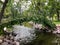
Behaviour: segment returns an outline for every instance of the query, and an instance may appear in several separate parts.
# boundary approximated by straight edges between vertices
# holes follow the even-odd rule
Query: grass
[[[27,27],[32,28],[33,26],[34,25],[27,23],[29,22],[23,22],[22,24]]]
[[[60,21],[53,21],[54,24],[60,24]]]

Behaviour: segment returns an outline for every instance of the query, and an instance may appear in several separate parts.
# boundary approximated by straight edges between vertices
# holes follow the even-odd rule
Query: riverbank
[[[3,35],[5,36],[0,36],[0,45],[21,45],[18,43],[21,43],[17,40],[16,39],[15,41],[13,36]]]

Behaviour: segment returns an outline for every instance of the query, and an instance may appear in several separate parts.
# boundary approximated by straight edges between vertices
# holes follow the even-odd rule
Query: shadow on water
[[[48,33],[46,32],[46,33],[43,32],[43,33],[39,32],[39,31],[35,30],[35,33],[36,35],[35,36],[36,38],[34,40],[31,40],[31,42],[28,42],[28,43],[24,43],[20,45],[60,45],[59,43],[60,43],[60,37],[59,38],[60,34],[58,34],[56,35],[56,34]],[[21,33],[21,35],[20,36],[22,36],[23,33],[23,38],[24,36],[30,37],[31,36],[29,32],[29,30],[31,31],[31,29],[24,27],[23,26],[21,27],[21,26],[18,26],[18,27],[15,26],[16,28],[14,29],[15,30],[17,29],[18,31],[15,32],[19,35]],[[20,32],[19,31],[22,31],[22,33]],[[27,33],[29,34],[28,36]],[[19,32],[18,34],[17,32]],[[24,38],[25,40],[26,38]],[[26,35],[25,34],[26,33]],[[23,27],[23,28],[22,27]],[[27,33],[26,33],[27,32]],[[34,33],[34,32],[33,32]],[[30,36],[29,35],[30,35]],[[28,39],[27,40],[28,40]]]
[[[26,45],[60,45],[58,44],[59,42],[60,37],[59,40],[58,38],[58,37],[54,34],[50,33],[43,33],[37,32],[36,35],[36,39],[29,43],[25,44]],[[56,41],[57,39],[58,39],[58,41]]]

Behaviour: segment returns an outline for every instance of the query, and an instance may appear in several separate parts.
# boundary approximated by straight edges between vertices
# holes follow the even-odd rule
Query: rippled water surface
[[[14,30],[14,33],[18,34],[15,36],[15,40],[20,40],[20,42],[25,42],[25,43],[29,42],[35,38],[35,30],[31,28],[26,27],[18,25],[14,25],[13,28],[14,26],[13,32]]]

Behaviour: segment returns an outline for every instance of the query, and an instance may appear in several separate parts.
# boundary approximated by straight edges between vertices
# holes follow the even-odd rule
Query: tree
[[[9,21],[6,24],[13,25],[13,24],[16,24],[17,22],[20,22],[21,23],[25,21],[31,21],[31,20],[34,21],[35,23],[40,23],[43,24],[44,26],[48,26],[49,27],[49,29],[52,29],[55,28],[55,25],[53,24],[54,23],[47,18],[47,16],[52,15],[50,14],[48,15],[48,13],[50,13],[50,8],[49,8],[49,5],[45,5],[46,2],[46,0],[33,0],[31,1],[31,5],[29,6],[29,9],[25,10],[24,12],[22,12],[22,15],[21,15],[21,5],[20,4],[22,4],[23,1],[25,2],[25,0],[24,0],[20,2],[20,1],[18,3],[16,3],[16,5],[13,5],[14,1],[12,0],[8,2],[8,4],[6,2],[8,8],[10,8],[10,9],[8,9],[11,12],[11,15],[9,17],[11,16],[11,19],[13,17],[13,19],[11,21]],[[18,14],[22,16],[18,16],[19,18],[17,18],[17,16]],[[18,10],[16,10],[16,7]],[[4,9],[6,9],[6,7]],[[18,12],[20,12],[20,14]],[[20,10],[18,11],[18,10]],[[4,10],[3,10],[4,11]],[[4,13],[4,12],[3,12]],[[5,12],[6,13],[6,12]],[[8,14],[9,15],[9,14]],[[2,16],[3,17],[3,16]],[[22,19],[21,18],[22,18]],[[20,20],[21,19],[21,20]]]
[[[55,13],[57,16],[57,20],[60,20],[59,12],[60,14],[59,9],[60,11],[60,2],[59,4],[60,1],[58,0],[49,0],[48,5],[49,7],[50,5],[50,15],[54,16]]]
[[[48,19],[47,16],[53,16],[52,14],[55,14],[49,11],[52,11],[52,10],[49,10],[51,9],[48,4],[46,6],[45,3],[46,3],[46,0],[32,0],[32,2],[29,9],[27,10],[28,13],[26,13],[26,11],[25,12],[28,17],[31,17],[32,20],[34,21],[34,22],[43,24],[45,26],[49,27],[49,29],[52,29],[55,28],[55,26],[51,20]],[[55,11],[53,10],[53,11]],[[50,14],[49,14],[50,13]],[[52,13],[52,14],[51,14]]]
[[[0,13],[0,22],[1,24],[1,20],[3,16],[5,8],[6,8],[8,1],[9,0],[5,0],[5,3],[4,1],[3,6]]]

